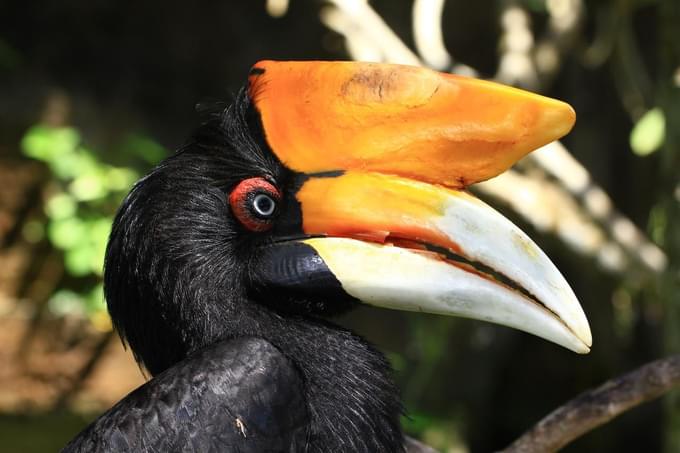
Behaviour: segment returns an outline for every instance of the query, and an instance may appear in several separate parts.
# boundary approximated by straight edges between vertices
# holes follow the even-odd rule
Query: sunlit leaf
[[[106,244],[109,235],[111,230],[112,218],[110,217],[98,217],[100,218],[93,219],[88,222],[89,234],[90,240],[96,243],[102,244]]]
[[[87,293],[86,299],[86,309],[89,314],[93,314],[99,312],[106,311],[106,306],[104,302],[103,284],[99,283],[93,287],[91,291]]]
[[[58,193],[50,198],[45,205],[45,211],[49,218],[54,219],[63,219],[75,216],[77,208],[77,204],[73,197],[66,193]]]
[[[112,191],[128,191],[132,185],[139,178],[139,174],[133,170],[128,168],[111,168],[107,171],[106,176],[105,183],[108,189]]]
[[[630,136],[630,146],[634,153],[641,156],[649,155],[657,150],[663,145],[665,136],[665,119],[663,111],[659,108],[653,108],[644,114],[633,127]]]
[[[77,176],[68,188],[70,193],[79,201],[89,201],[105,197],[109,192],[102,179],[97,173],[90,173],[78,176]]]
[[[107,217],[108,218],[102,218],[91,221],[89,228],[89,236],[93,250],[91,261],[91,268],[92,272],[98,275],[103,275],[103,267],[107,243],[111,228],[112,219]]]
[[[85,311],[85,301],[83,297],[76,293],[70,290],[63,289],[56,292],[49,300],[48,305],[50,312],[58,316],[62,316],[70,314],[82,315]]]
[[[80,140],[80,136],[75,129],[66,127],[58,128],[39,125],[30,128],[24,136],[21,142],[21,146],[25,155],[40,160],[50,162],[66,154],[73,152]]]
[[[86,230],[85,226],[81,220],[75,217],[70,217],[68,218],[55,220],[50,223],[48,227],[48,238],[55,247],[65,250],[67,250],[75,247],[83,241],[86,240]]]
[[[84,276],[90,274],[92,270],[92,264],[94,256],[94,249],[90,244],[84,243],[66,250],[64,256],[64,264],[69,274],[76,276]]]
[[[79,176],[96,174],[101,169],[95,157],[83,148],[79,148],[71,152],[65,153],[54,159],[49,161],[50,168],[57,178],[64,181],[70,180]]]
[[[45,162],[50,170],[53,178],[51,186],[56,188],[44,205],[48,220],[46,225],[35,221],[26,223],[22,230],[23,237],[30,242],[38,242],[46,236],[53,246],[63,251],[63,265],[70,276],[101,279],[106,248],[115,208],[123,194],[127,192],[140,176],[135,169],[123,166],[113,166],[105,162],[97,152],[81,144],[81,136],[77,130],[69,127],[52,127],[37,125],[28,130],[22,140],[21,145],[25,155]],[[101,283],[89,289],[82,290],[81,282],[77,284],[81,292],[59,290],[50,301],[50,309],[54,314],[62,315],[71,313],[86,314],[95,328],[105,332],[111,329],[111,323],[103,302],[103,291]],[[140,135],[130,135],[124,144],[124,153],[154,164],[166,156],[166,150],[150,138]],[[70,278],[67,284],[77,281]]]

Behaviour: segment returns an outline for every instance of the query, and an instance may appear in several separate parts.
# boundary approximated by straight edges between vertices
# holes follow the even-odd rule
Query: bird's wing
[[[165,452],[184,451],[274,452],[297,451],[301,449],[308,415],[300,377],[291,362],[277,349],[265,340],[253,338],[243,338],[218,343],[192,356],[160,374],[131,393],[91,424],[64,448],[63,452]]]

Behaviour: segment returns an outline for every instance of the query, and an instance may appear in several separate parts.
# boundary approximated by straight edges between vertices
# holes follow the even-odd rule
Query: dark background
[[[324,1],[293,0],[285,16],[277,19],[266,14],[264,1],[139,2],[125,1],[0,1],[0,186],[4,187],[0,202],[0,349],[5,371],[0,372],[0,435],[2,451],[55,451],[92,418],[140,382],[140,375],[101,319],[101,306],[81,308],[79,296],[98,284],[97,272],[71,273],[66,252],[47,235],[30,235],[35,224],[49,230],[50,215],[43,208],[54,194],[68,191],[69,180],[55,176],[52,165],[25,158],[21,140],[36,124],[77,129],[88,152],[99,162],[144,173],[151,165],[143,150],[130,151],[131,134],[170,150],[177,148],[200,120],[195,105],[229,100],[245,80],[249,67],[260,59],[348,59],[343,37],[327,29],[318,18]],[[569,102],[577,111],[578,123],[564,143],[612,198],[617,209],[660,244],[670,259],[666,272],[606,271],[593,258],[576,253],[551,234],[540,234],[506,207],[499,207],[540,244],[573,286],[591,322],[595,346],[588,356],[579,356],[526,334],[473,321],[363,309],[341,320],[385,349],[393,363],[411,419],[404,422],[409,431],[446,451],[492,451],[506,445],[544,415],[582,391],[655,358],[677,352],[678,256],[678,170],[678,87],[671,77],[680,63],[674,38],[680,43],[675,1],[603,0],[584,4],[583,22],[554,79],[540,87],[546,94]],[[680,428],[677,403],[670,400],[643,405],[577,441],[565,451],[677,451]],[[445,42],[458,60],[478,69],[483,77],[495,75],[499,58],[499,15],[504,2],[483,0],[473,2],[448,0],[443,17]],[[666,137],[661,149],[647,156],[635,155],[629,144],[630,131],[646,110],[659,106],[666,116]],[[407,44],[412,45],[411,2],[381,0],[370,3]],[[124,191],[111,193],[106,203],[81,202],[77,216],[110,215]],[[544,1],[517,2],[528,10],[537,34],[547,26]],[[584,57],[589,46],[601,38],[613,41],[607,54],[594,64]],[[67,288],[74,297],[73,310],[58,309],[53,295]]]

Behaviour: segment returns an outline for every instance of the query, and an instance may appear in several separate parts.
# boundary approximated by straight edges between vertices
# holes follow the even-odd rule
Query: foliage
[[[108,318],[104,315],[103,294],[101,280],[105,251],[114,213],[122,198],[141,174],[132,166],[116,166],[105,162],[101,154],[83,144],[79,131],[71,127],[54,127],[43,125],[35,125],[27,131],[21,142],[24,155],[43,162],[48,166],[52,178],[44,204],[46,219],[45,225],[33,224],[29,230],[28,238],[34,241],[41,239],[44,234],[52,246],[63,252],[65,271],[75,279],[71,287],[62,287],[51,297],[49,304],[51,311],[58,315],[77,313],[89,316],[96,324],[106,325]],[[153,141],[143,136],[131,135],[117,149],[121,154],[141,158],[145,164],[153,164],[165,156],[165,150]]]
[[[658,150],[664,144],[665,130],[665,119],[663,111],[659,108],[653,108],[644,114],[637,122],[631,132],[630,137],[630,146],[634,153],[641,156],[646,156]]]

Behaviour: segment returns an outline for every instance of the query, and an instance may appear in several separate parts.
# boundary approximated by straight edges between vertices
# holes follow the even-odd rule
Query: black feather
[[[285,451],[331,452],[398,452],[404,449],[399,419],[402,408],[389,366],[383,355],[360,337],[316,316],[325,310],[312,313],[293,307],[295,301],[280,298],[275,292],[259,291],[255,297],[249,287],[261,247],[271,242],[276,229],[266,233],[247,232],[231,214],[227,194],[243,179],[258,176],[272,180],[288,198],[297,176],[282,165],[267,146],[259,119],[245,92],[241,91],[232,106],[210,117],[183,147],[137,183],[124,201],[116,217],[107,250],[105,269],[105,294],[112,320],[122,338],[130,345],[137,360],[156,376],[151,382],[129,396],[91,426],[68,448],[95,451],[113,445],[140,445],[141,439],[163,443],[156,451],[192,449],[185,436],[232,439],[235,422],[226,415],[222,427],[214,412],[182,411],[184,398],[196,398],[191,407],[226,408],[238,407],[255,417],[282,417],[275,407],[248,406],[253,399],[247,384],[239,394],[239,373],[255,372],[249,368],[243,372],[249,353],[255,364],[264,359],[251,350],[232,351],[237,339],[254,338],[274,347],[288,361],[301,385],[285,370],[279,368],[259,374],[257,384],[298,404],[291,392],[298,390],[306,410],[288,414],[294,420],[304,419],[302,434],[280,433],[280,427],[291,426],[286,420],[274,420],[262,438],[277,438],[270,443],[274,451],[286,443]],[[244,400],[220,399],[224,393],[204,391],[207,384],[241,396]],[[309,307],[331,305],[322,298],[298,306]],[[273,406],[280,404],[276,394],[267,395]],[[191,432],[179,428],[191,422]],[[232,451],[250,451],[244,446]]]
[[[216,344],[170,368],[130,394],[92,424],[64,448],[65,453],[87,452],[198,451],[278,452],[290,450],[291,446],[304,446],[304,428],[309,419],[303,396],[302,383],[295,368],[278,350],[264,340],[245,338]]]

